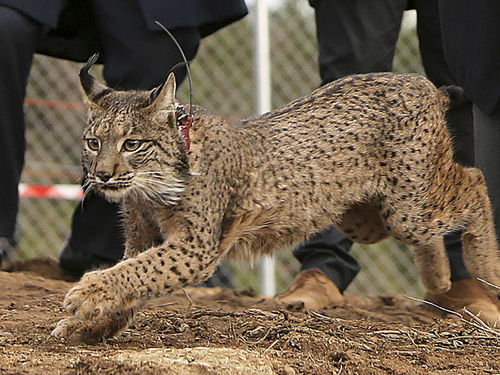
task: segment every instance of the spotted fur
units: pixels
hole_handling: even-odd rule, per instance
[[[149,299],[204,280],[210,276],[220,261],[227,256],[251,258],[295,244],[335,223],[352,240],[364,243],[374,243],[390,235],[415,248],[415,261],[426,287],[434,293],[445,293],[450,287],[450,271],[443,243],[443,235],[463,228],[464,260],[470,272],[499,285],[499,262],[491,210],[484,178],[478,169],[462,167],[453,161],[453,151],[445,117],[450,97],[419,74],[376,73],[346,77],[320,88],[280,109],[236,124],[195,107],[190,151],[186,153],[177,128],[174,102],[175,82],[171,75],[158,95],[146,92],[116,92],[99,86],[87,88],[87,99],[90,110],[89,125],[84,134],[83,166],[91,186],[109,199],[123,202],[126,238],[126,259],[109,269],[87,273],[67,295],[64,304],[71,317],[60,323],[54,334],[68,336],[84,327],[91,337],[110,336],[124,327],[131,320],[122,318],[109,329],[113,314],[125,311],[130,318],[136,308]],[[122,151],[126,139],[142,139],[141,148],[134,152]],[[99,150],[90,150],[88,139],[98,139]],[[100,179],[104,172],[109,174],[107,182]]]

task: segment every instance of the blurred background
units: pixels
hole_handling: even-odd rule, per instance
[[[78,184],[81,174],[80,159],[80,137],[85,118],[78,82],[78,71],[81,65],[37,55],[32,68],[25,105],[28,149],[22,183],[47,185],[60,184]],[[251,15],[203,40],[199,53],[191,67],[193,78],[193,101],[220,115],[236,118],[245,118],[256,114],[255,49],[253,3],[249,2]],[[276,108],[310,92],[319,85],[314,15],[307,1],[286,0],[272,3],[269,15],[271,80],[271,107]],[[362,271],[348,291],[364,294],[402,292],[416,296],[421,295],[423,290],[412,262],[411,251],[405,246],[390,239],[375,245],[365,246],[356,245],[352,251],[362,266]],[[56,259],[67,236],[72,212],[78,201],[71,199],[23,198],[21,202],[18,230],[20,249],[16,256],[21,259],[37,257],[50,257]],[[421,65],[415,28],[416,18],[412,10],[405,13],[393,69],[399,72],[423,72]],[[278,292],[284,290],[298,271],[298,263],[292,255],[290,249],[284,249],[276,258],[275,278]],[[236,288],[260,291],[258,267],[250,271],[247,264],[230,263]],[[179,97],[183,102],[187,102],[187,84],[183,83]]]

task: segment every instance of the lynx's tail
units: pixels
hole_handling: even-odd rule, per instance
[[[455,85],[449,85],[447,86],[442,86],[438,89],[442,92],[448,97],[449,101],[449,109],[455,108],[456,107],[462,104],[466,99],[464,94],[464,90],[460,87]]]

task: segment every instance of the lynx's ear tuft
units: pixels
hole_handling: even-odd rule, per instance
[[[98,99],[109,93],[113,91],[112,89],[99,82],[99,81],[89,73],[90,68],[95,64],[100,54],[93,54],[89,59],[85,65],[81,69],[79,75],[82,88],[86,98],[89,102],[93,104],[97,104]]]
[[[176,84],[175,75],[172,73],[170,73],[167,79],[163,84],[156,88],[152,90],[150,94],[150,98],[151,104],[146,108],[153,110],[154,112],[158,112],[166,110],[174,110],[175,97],[176,89]]]

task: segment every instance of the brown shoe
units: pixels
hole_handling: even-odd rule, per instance
[[[500,302],[496,296],[490,292],[478,281],[471,279],[465,279],[452,282],[452,287],[447,293],[435,295],[428,292],[425,299],[437,305],[462,314],[464,318],[468,318],[467,314],[462,310],[465,308],[490,326],[500,326]]]
[[[276,296],[275,300],[289,308],[294,309],[305,309],[315,310],[327,307],[339,306],[343,304],[344,299],[341,293],[335,284],[328,278],[324,272],[316,268],[299,272],[295,280],[285,292]]]

